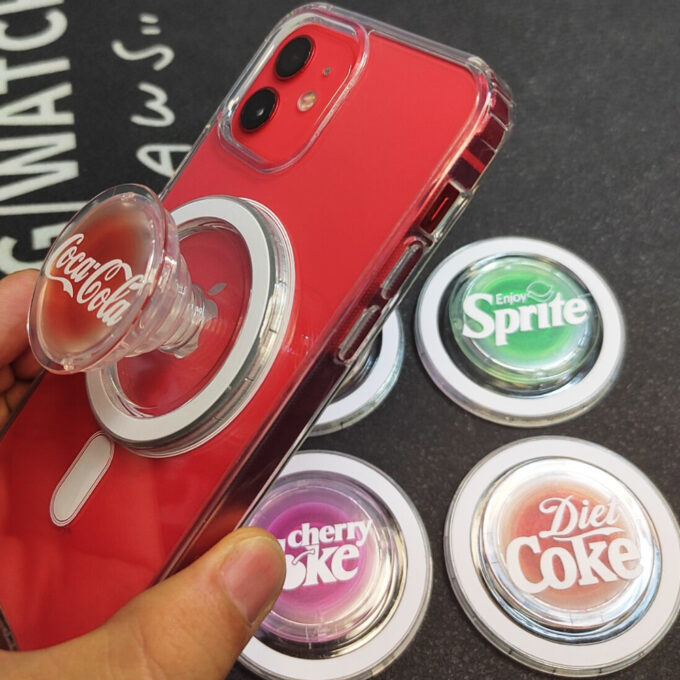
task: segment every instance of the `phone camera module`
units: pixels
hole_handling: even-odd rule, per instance
[[[269,88],[263,88],[258,90],[249,97],[242,108],[240,115],[240,123],[243,129],[247,131],[253,131],[259,128],[267,122],[273,114],[276,108],[278,100],[278,96],[274,90]]]
[[[277,76],[282,79],[288,79],[300,72],[308,63],[313,51],[313,44],[310,38],[303,36],[298,36],[287,43],[281,50],[275,62],[275,71]]]

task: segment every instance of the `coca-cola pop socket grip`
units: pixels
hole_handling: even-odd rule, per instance
[[[195,349],[202,326],[214,315],[214,303],[208,302],[200,288],[192,285],[184,258],[180,254],[176,226],[152,190],[138,185],[121,185],[103,192],[93,199],[75,215],[56,239],[45,260],[34,292],[29,319],[29,337],[33,351],[40,363],[50,371],[68,373],[95,369],[123,358],[159,348],[182,357]]]
[[[202,283],[215,311],[204,325],[196,351],[181,359],[161,350],[126,359],[99,371],[87,373],[88,392],[95,415],[111,434],[137,451],[153,456],[174,455],[194,446],[227,426],[246,405],[263,381],[283,341],[293,302],[294,276],[293,255],[284,228],[270,210],[253,201],[222,196],[212,196],[187,203],[170,213],[177,224],[182,253],[188,260],[193,280]]]
[[[424,614],[431,590],[431,557],[426,533],[414,506],[397,485],[375,467],[347,455],[328,452],[305,452],[294,455],[276,482],[246,522],[267,529],[278,539],[286,555],[287,572],[282,594],[241,657],[242,663],[266,678],[310,680],[371,677],[390,663],[412,639]]]
[[[622,360],[624,345],[624,324],[618,304],[611,290],[599,274],[579,257],[556,245],[532,239],[511,237],[490,239],[461,248],[441,263],[426,282],[419,299],[416,322],[417,347],[426,369],[436,383],[452,400],[481,417],[508,425],[539,426],[572,418],[595,404],[613,383]]]
[[[404,339],[403,326],[399,312],[395,311],[387,319],[378,337],[368,349],[365,356],[357,362],[339,388],[331,401],[322,412],[309,433],[313,436],[329,434],[347,428],[372,413],[386,398],[396,383],[402,367],[404,354]]]
[[[530,666],[561,675],[586,676],[611,672],[633,663],[657,643],[676,618],[680,604],[680,575],[676,569],[680,555],[680,533],[671,509],[650,480],[624,458],[596,444],[576,439],[539,437],[516,442],[493,453],[479,463],[462,482],[448,513],[444,545],[450,579],[461,604],[480,631],[502,650]]]
[[[151,190],[138,185],[122,185],[103,192],[76,214],[56,240],[46,258],[34,293],[29,320],[29,337],[36,356],[49,371],[66,373],[87,371],[88,394],[96,417],[112,436],[145,455],[164,456],[182,452],[226,426],[243,407],[262,380],[280,345],[291,306],[292,259],[283,228],[269,211],[254,202],[226,197],[212,197],[188,203],[170,214]],[[212,283],[208,289],[192,283],[185,256],[201,265],[193,278]]]

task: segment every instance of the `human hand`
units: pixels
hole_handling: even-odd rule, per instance
[[[0,280],[0,429],[4,425],[28,389],[32,381],[39,372],[40,368],[29,347],[26,326],[27,315],[31,297],[38,273],[36,270],[24,270]]]
[[[27,652],[0,652],[0,676],[5,680],[90,680],[94,678],[108,680],[222,680],[273,604],[281,589],[285,574],[285,561],[279,544],[271,535],[255,527],[233,532],[190,566],[135,598],[98,629],[81,637],[44,650]],[[40,368],[29,350],[25,325],[28,307],[37,272],[23,271],[0,280],[0,428],[9,417]]]
[[[0,652],[0,676],[5,680],[100,680],[223,680],[246,644],[272,606],[283,584],[285,564],[280,545],[267,532],[254,528],[245,528],[232,533],[190,566],[136,597],[101,627],[81,637],[44,650],[27,652]]]

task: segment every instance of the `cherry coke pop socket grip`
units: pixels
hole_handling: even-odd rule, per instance
[[[463,480],[452,502],[446,524],[444,545],[447,567],[453,588],[462,606],[477,628],[496,646],[524,664],[556,675],[591,676],[612,672],[633,663],[658,643],[677,617],[680,600],[680,534],[674,514],[659,491],[643,473],[619,455],[590,442],[562,437],[536,437],[507,445],[484,458]]]
[[[430,546],[422,521],[409,498],[397,484],[374,466],[345,454],[323,451],[306,451],[294,455],[268,493],[248,518],[246,524],[265,528],[279,540],[286,555],[287,573],[281,596],[240,658],[248,668],[271,680],[353,680],[375,676],[404,650],[419,628],[430,597],[432,578]]]

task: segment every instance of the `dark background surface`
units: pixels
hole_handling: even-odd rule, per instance
[[[483,57],[511,86],[517,105],[516,128],[506,148],[487,175],[478,194],[428,268],[428,272],[455,248],[477,239],[502,235],[525,235],[550,240],[572,249],[601,271],[617,293],[627,320],[628,344],[623,370],[611,393],[590,412],[569,423],[532,431],[492,425],[457,408],[436,389],[417,359],[412,332],[417,285],[401,306],[407,334],[406,361],[397,387],[377,413],[342,433],[308,441],[304,448],[334,449],[363,457],[389,473],[414,500],[428,529],[434,556],[434,590],[428,614],[412,646],[380,677],[393,680],[420,678],[542,678],[500,654],[475,631],[456,602],[446,576],[442,548],[444,518],[455,489],[473,464],[496,447],[533,434],[569,435],[592,440],[621,453],[642,468],[662,490],[677,512],[680,508],[677,444],[680,439],[680,367],[676,360],[680,329],[680,276],[678,272],[679,119],[680,89],[678,82],[680,6],[675,3],[506,1],[420,2],[375,0],[361,3],[345,0],[345,6]],[[62,155],[79,163],[77,178],[0,202],[0,270],[4,273],[38,262],[46,254],[40,239],[70,216],[44,204],[82,201],[107,186],[132,179],[160,189],[166,180],[136,160],[136,149],[147,144],[191,144],[272,25],[297,2],[191,0],[118,0],[114,3],[66,1],[60,8],[69,20],[65,35],[52,45],[23,52],[2,52],[9,66],[64,56],[70,59],[69,71],[9,82],[8,93],[0,93],[0,107],[20,96],[63,82],[71,82],[73,94],[59,103],[59,109],[73,111],[75,124],[57,127],[0,125],[0,188],[17,180],[4,164],[7,138],[74,131],[77,148]],[[677,678],[680,665],[680,628],[676,626],[650,655],[616,676],[622,678]],[[155,127],[134,124],[129,117],[145,114],[140,81],[163,87],[176,119],[171,125]],[[126,62],[113,54],[111,42],[118,39],[132,52],[160,44],[173,48],[174,61],[157,72],[152,67],[155,57]],[[43,26],[42,11],[2,17],[11,23],[11,33],[34,32]],[[156,13],[161,35],[142,35],[139,14]],[[230,677],[240,680],[253,676],[237,667]]]

